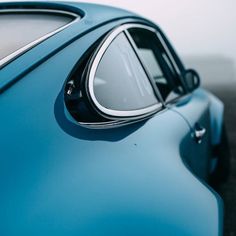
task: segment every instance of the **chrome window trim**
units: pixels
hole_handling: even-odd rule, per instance
[[[68,27],[74,23],[80,20],[81,18],[79,15],[71,12],[59,10],[43,9],[2,9],[4,10],[0,10],[0,14],[13,13],[40,13],[57,14],[74,17],[71,22],[37,39],[15,51],[7,56],[0,60],[0,69],[4,67],[4,66],[12,61],[21,55],[40,43],[45,40],[59,32]]]
[[[174,68],[179,75],[181,74],[181,73],[178,66],[177,66],[176,62],[173,57],[170,51],[163,38],[161,34],[159,33],[161,32],[156,31],[156,34],[158,38],[161,42],[162,46],[163,44],[164,49],[166,52],[170,60],[174,67]]]
[[[134,124],[136,123],[147,119],[147,115],[143,115],[143,116],[136,117],[136,119],[116,119],[108,121],[98,122],[77,122],[83,127],[84,127],[92,129],[108,129],[122,127],[127,125]],[[155,109],[154,111],[148,114],[148,117],[154,116],[156,113]],[[167,108],[165,107],[159,111],[159,113],[163,112],[169,108]]]
[[[137,55],[140,62],[141,62],[142,66],[143,67],[145,72],[149,79],[150,83],[151,83],[153,88],[154,88],[154,93],[155,91],[156,95],[161,103],[164,104],[164,101],[158,88],[155,84],[154,79],[153,81],[152,77],[145,64],[142,57],[141,56],[135,43],[134,40],[126,28],[125,33],[129,40],[131,44],[135,51],[136,55]],[[152,31],[155,33],[155,30]]]
[[[97,100],[94,91],[94,86],[93,86],[95,78],[96,71],[102,58],[102,57],[109,46],[112,42],[120,33],[124,32],[125,36],[126,35],[125,31],[130,28],[134,28],[140,27],[138,28],[143,28],[156,32],[156,30],[151,27],[144,25],[136,23],[130,23],[132,24],[128,24],[122,25],[112,31],[108,36],[102,43],[102,44],[98,50],[97,53],[91,63],[92,63],[91,67],[88,74],[87,85],[88,92],[91,99],[94,104],[97,108],[99,110],[103,113],[110,116],[119,117],[135,117],[148,114],[162,109],[163,105],[161,101],[160,100],[159,104],[157,99],[157,103],[151,106],[142,109],[125,111],[119,110],[115,110],[109,109],[101,105]],[[155,94],[155,90],[152,85],[150,81],[149,82],[153,89],[153,90]],[[143,67],[142,63],[140,61],[140,65]],[[145,73],[146,75],[146,71],[144,69]],[[147,75],[147,79],[149,79],[148,77]],[[129,42],[128,38],[127,39]]]
[[[175,60],[172,55],[172,54],[169,49],[163,38],[163,37],[160,32],[159,33],[156,29],[156,34],[158,38],[163,46],[165,51],[166,51],[167,55],[169,58],[174,67],[175,70],[179,76],[181,76],[181,72]],[[167,106],[169,104],[175,104],[177,103],[188,95],[188,93],[186,93],[184,94],[179,96],[175,98],[170,100],[171,101],[164,101],[164,105]],[[183,83],[181,79],[180,80],[181,84],[184,89],[185,89],[185,85]]]
[[[157,29],[150,26],[143,25],[141,24],[137,24],[145,27],[140,27],[151,31],[155,33],[157,37],[160,41],[161,45],[163,46],[166,53],[169,59],[171,64],[172,64],[173,68],[178,75],[181,75],[181,72],[177,64],[164,39],[162,35]],[[165,106],[169,104],[176,103],[188,94],[189,93],[186,93],[175,98],[167,102],[164,100],[157,86],[155,86],[156,94],[159,99],[163,104]],[[130,34],[126,28],[125,32],[130,41],[133,46],[134,44],[134,48],[140,60],[143,65],[144,69],[150,80],[151,81],[153,80],[144,63],[143,60],[139,54],[139,53],[133,39],[132,38]],[[185,87],[182,81],[181,80],[182,87],[185,88]],[[154,82],[153,82],[154,84],[156,83]]]

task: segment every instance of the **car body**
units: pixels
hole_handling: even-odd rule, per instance
[[[87,235],[91,236],[102,235],[222,235],[223,213],[223,206],[221,198],[207,183],[217,168],[218,156],[213,154],[213,149],[222,143],[223,112],[224,108],[222,102],[206,90],[198,87],[199,79],[196,72],[186,69],[160,28],[148,20],[127,11],[110,7],[83,3],[59,2],[18,2],[18,3],[0,3],[0,31],[7,32],[13,25],[4,28],[1,19],[3,15],[9,23],[14,17],[53,16],[55,21],[66,22],[59,17],[67,17],[66,23],[50,29],[51,19],[33,24],[32,34],[27,34],[27,24],[17,32],[4,34],[2,42],[9,41],[6,45],[32,37],[31,41],[21,45],[10,46],[0,60],[0,154],[0,234],[6,236],[25,235]],[[21,33],[24,37],[19,40],[8,35]],[[46,31],[40,36],[35,35],[47,26]]]

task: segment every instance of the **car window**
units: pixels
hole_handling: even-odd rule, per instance
[[[124,33],[120,33],[112,42],[106,50],[102,57],[96,70],[96,71],[93,83],[94,94],[99,104],[107,109],[118,111],[130,111],[142,109],[152,106],[158,103],[157,99],[154,93],[153,89],[147,76],[133,49]]]
[[[63,14],[55,14],[47,12],[29,12],[31,11],[23,12],[0,12],[0,43],[1,47],[0,54],[0,61],[19,50],[25,47],[35,41],[40,39],[45,36],[55,31],[73,21],[75,19],[72,16]]]
[[[184,90],[180,80],[179,76],[162,43],[157,36],[156,32],[151,31],[147,29],[141,28],[132,28],[128,30],[136,46],[139,55],[146,69],[155,82],[163,98],[166,102],[170,101],[184,94]]]

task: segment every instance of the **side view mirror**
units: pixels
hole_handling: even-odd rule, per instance
[[[184,73],[184,77],[183,75],[185,82],[186,86],[188,90],[188,91],[192,92],[193,91],[200,86],[200,77],[199,75],[195,70],[191,69],[187,69]]]

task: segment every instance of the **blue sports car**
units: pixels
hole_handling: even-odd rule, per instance
[[[223,223],[223,206],[221,198],[210,185],[227,179],[229,164],[229,153],[223,116],[224,108],[223,103],[211,93],[199,87],[200,80],[196,71],[185,68],[175,51],[159,27],[152,22],[128,11],[104,6],[81,3],[41,1],[43,2],[30,2],[0,3],[0,182],[0,236],[7,236],[70,236],[74,235],[85,236],[177,236],[211,236],[222,235]]]

